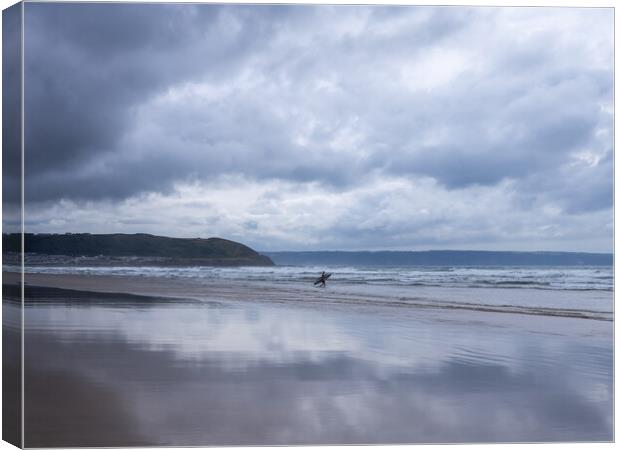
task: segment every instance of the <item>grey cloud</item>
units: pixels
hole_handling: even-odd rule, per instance
[[[247,14],[232,15],[220,6],[109,4],[29,4],[26,8],[26,114],[27,170],[32,177],[60,167],[69,176],[84,162],[114,149],[120,136],[131,126],[132,107],[173,84],[192,79],[207,72],[212,76],[226,76],[228,70],[242,62],[244,53],[263,41],[262,36],[270,31],[263,24],[255,24]],[[237,21],[239,27],[249,33],[228,33],[229,20]]]
[[[608,209],[613,203],[613,163],[612,152],[608,151],[596,165],[592,166],[582,163],[560,168],[555,171],[546,171],[535,174],[520,181],[519,189],[525,193],[532,192],[540,193],[536,199],[529,197],[533,202],[555,204],[562,208],[567,214],[581,214]]]
[[[16,230],[14,225],[20,218],[20,212],[15,208],[11,208],[7,206],[21,204],[21,115],[21,79],[20,63],[22,54],[21,49],[21,35],[20,31],[21,19],[21,5],[15,5],[3,11],[2,17],[3,27],[2,55],[3,59],[2,71],[3,95],[2,109],[3,113],[2,131],[3,197],[3,222],[6,229]]]
[[[403,27],[399,33],[375,39],[345,35],[339,38],[327,37],[325,44],[310,30],[325,21],[333,28],[339,26],[330,15],[356,16],[359,10],[381,16],[383,8],[317,7],[245,7],[83,4],[66,5],[28,4],[26,16],[26,106],[27,172],[32,181],[26,195],[31,201],[58,198],[100,197],[105,190],[111,198],[157,188],[141,177],[126,177],[119,183],[119,176],[144,171],[143,160],[133,166],[124,156],[133,150],[122,146],[119,139],[133,127],[135,107],[178,83],[195,80],[224,82],[253,57],[259,70],[285,83],[297,83],[292,100],[304,102],[304,80],[312,81],[314,71],[327,71],[326,64],[337,64],[328,72],[350,74],[377,52],[411,51],[453,32],[464,24],[463,14],[440,9],[412,9],[411,16],[424,16],[417,27]],[[207,123],[196,138],[213,144],[195,155],[189,155],[182,146],[189,138],[180,134],[175,146],[154,149],[161,154],[149,158],[147,170],[169,169],[170,154],[179,160],[167,174],[158,178],[163,190],[174,181],[190,176],[198,161],[218,172],[231,170],[230,165],[240,172],[256,171],[258,176],[296,178],[301,180],[326,179],[335,184],[348,183],[342,164],[332,164],[333,170],[322,168],[309,151],[304,165],[299,163],[300,149],[295,148],[283,131],[288,124],[270,117],[269,105],[287,100],[277,97],[261,97],[232,100],[214,106],[212,127]],[[113,153],[118,159],[118,178],[105,173],[91,174],[92,183],[85,185],[79,172],[94,159]],[[279,50],[276,40],[284,41],[300,29],[310,36],[308,40]],[[173,117],[169,131],[172,136],[188,125]],[[228,155],[231,164],[222,164],[221,153]],[[262,129],[251,125],[263,119]],[[330,157],[356,163],[335,154]],[[252,108],[252,102],[259,103],[257,111]],[[317,147],[325,143],[318,136]],[[372,21],[366,26],[372,34]],[[268,53],[275,46],[274,57]],[[350,110],[354,105],[342,105]],[[144,142],[155,147],[158,143]],[[293,157],[293,164],[285,162]]]
[[[421,135],[436,133],[438,129],[431,125],[429,131],[425,131],[426,121],[421,119],[409,141],[402,144],[405,151],[393,153],[388,163],[389,169],[401,173],[406,172],[419,173],[432,176],[450,188],[458,188],[473,184],[491,185],[509,177],[520,178],[541,170],[559,166],[567,161],[573,151],[592,143],[597,127],[609,124],[593,101],[601,87],[597,78],[576,82],[568,72],[562,82],[555,82],[555,86],[532,88],[527,78],[517,85],[517,91],[494,92],[493,88],[479,93],[473,90],[470,82],[462,88],[473,93],[462,92],[448,92],[446,96],[437,95],[436,102],[439,106],[426,108],[425,113],[435,118],[432,122],[442,124],[449,136],[445,143],[428,146],[420,145],[417,133]],[[454,104],[450,98],[458,99],[462,103]],[[448,112],[448,117],[444,118],[441,112]]]
[[[612,9],[514,8],[83,4],[26,4],[26,194],[30,209],[50,207],[61,200],[117,202],[150,193],[172,194],[180,183],[208,184],[226,175],[258,185],[279,182],[317,186],[324,192],[344,195],[378,180],[435,180],[434,197],[445,191],[468,203],[474,187],[493,187],[507,196],[504,200],[523,213],[521,226],[527,229],[542,208],[554,207],[570,217],[611,210],[613,103]],[[360,219],[383,204],[363,196],[355,205],[343,203],[343,222],[331,228],[332,242],[375,241],[378,231],[392,234],[377,244],[411,242],[461,242],[469,231],[472,239],[500,240],[506,236],[494,232],[496,208],[473,225],[465,220],[448,227],[445,216],[408,223],[395,217],[401,210],[391,210],[384,223],[360,225]],[[584,151],[600,159],[594,165],[577,159]],[[553,226],[575,229],[578,220],[570,218]],[[264,230],[264,222],[257,220],[256,230]],[[427,232],[445,227],[443,234]],[[254,222],[244,217],[239,226]]]

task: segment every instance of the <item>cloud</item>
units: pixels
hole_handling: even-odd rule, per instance
[[[3,93],[2,109],[4,118],[2,124],[2,146],[4,150],[2,154],[3,174],[2,182],[3,192],[3,221],[5,225],[11,222],[21,221],[21,212],[14,206],[20,204],[21,182],[21,132],[20,128],[21,116],[21,106],[20,95],[22,86],[20,81],[21,77],[20,65],[21,57],[21,35],[20,31],[21,19],[21,6],[17,5],[5,10],[2,15],[3,33],[2,45],[3,61],[2,71]]]
[[[31,211],[27,216],[26,228],[31,231],[64,232],[144,232],[185,237],[219,236],[241,241],[259,250],[312,249],[428,249],[435,248],[480,249],[556,250],[607,251],[612,228],[612,220],[606,210],[591,209],[577,214],[564,214],[554,198],[567,194],[550,191],[549,198],[537,197],[529,203],[523,203],[522,187],[516,182],[505,182],[498,186],[474,186],[456,191],[448,191],[431,178],[413,181],[404,177],[386,181],[381,177],[376,177],[364,185],[345,190],[329,189],[317,182],[303,183],[284,181],[249,181],[239,175],[219,177],[208,183],[176,184],[168,194],[151,193],[133,197],[123,201],[98,201],[78,202],[65,200]]]
[[[255,23],[241,7],[238,14],[218,6],[178,5],[92,4],[59,5],[39,4],[26,7],[26,125],[29,171],[34,176],[53,170],[78,170],[80,164],[116,149],[119,137],[132,128],[132,111],[142,102],[173,85],[202,76],[219,80],[240,65],[269,32],[266,21]]]
[[[60,202],[123,204],[146,198],[171,198],[179,195],[179,186],[209,186],[227,179],[259,189],[278,185],[312,189],[337,197],[342,214],[358,219],[357,203],[344,203],[370,186],[377,192],[399,196],[387,188],[405,180],[414,185],[433,185],[430,203],[446,198],[470,200],[475,189],[495,189],[501,196],[510,185],[510,205],[521,207],[522,223],[549,219],[540,208],[556,208],[568,224],[578,214],[611,216],[613,87],[612,12],[608,9],[564,8],[521,8],[184,5],[30,4],[26,8],[26,139],[27,201],[48,211]],[[245,226],[246,233],[259,233],[262,221],[241,216],[228,231]],[[398,226],[386,219],[374,228],[388,246]],[[331,228],[314,226],[312,233],[334,236],[352,232],[335,222]],[[432,227],[416,217],[404,242],[413,245],[416,226]],[[390,199],[367,196],[359,208]],[[497,210],[485,210],[482,222],[495,222]],[[607,228],[598,228],[598,235],[610,238]],[[453,222],[454,229],[465,230],[464,224]],[[292,239],[297,231],[281,231]],[[553,222],[562,230],[562,220]]]

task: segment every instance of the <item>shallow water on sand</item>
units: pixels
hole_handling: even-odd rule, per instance
[[[214,301],[168,301],[118,294],[77,294],[66,291],[30,287],[26,318],[25,348],[26,446],[168,444],[172,445],[473,442],[606,441],[612,440],[612,322],[562,317],[546,317],[478,312],[372,307],[367,310],[319,309],[261,303]]]

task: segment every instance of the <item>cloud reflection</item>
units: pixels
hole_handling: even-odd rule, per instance
[[[612,436],[611,349],[587,338],[577,346],[565,336],[535,334],[512,327],[459,326],[452,322],[402,321],[364,314],[326,314],[303,309],[273,308],[208,308],[187,304],[160,305],[140,312],[100,305],[76,308],[57,304],[27,311],[26,357],[31,379],[46,377],[50,388],[63,393],[64,400],[76,406],[71,410],[60,408],[44,419],[55,426],[81,423],[78,412],[89,409],[88,399],[62,377],[79,378],[80,384],[115,393],[117,413],[132,418],[115,425],[111,433],[123,433],[130,422],[150,443],[175,445],[470,442],[611,440]],[[28,406],[34,413],[43,409],[43,399],[32,395]],[[34,436],[40,435],[43,420],[26,424]],[[69,439],[64,445],[82,444]]]

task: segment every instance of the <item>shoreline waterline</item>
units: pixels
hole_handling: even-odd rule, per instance
[[[177,298],[210,299],[215,298],[232,301],[246,301],[308,306],[324,308],[339,308],[349,306],[357,308],[378,307],[432,309],[526,315],[567,317],[607,321],[613,321],[613,292],[548,291],[532,289],[451,288],[423,287],[403,289],[380,286],[332,285],[329,289],[318,288],[309,283],[272,284],[267,282],[250,280],[243,281],[235,280],[191,279],[140,276],[112,275],[59,274],[26,273],[25,284],[97,292],[115,292],[141,295]],[[21,274],[11,272],[3,272],[3,283],[19,283]],[[590,302],[582,302],[585,296],[589,298]]]

